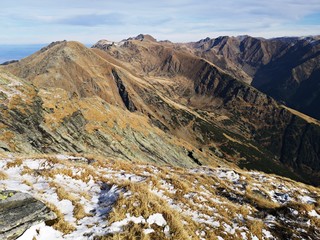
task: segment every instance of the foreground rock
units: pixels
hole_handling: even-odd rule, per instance
[[[25,193],[14,191],[0,191],[0,239],[15,239],[21,235],[29,228],[33,225],[43,221],[54,220],[56,216],[45,204],[37,200],[30,195]]]

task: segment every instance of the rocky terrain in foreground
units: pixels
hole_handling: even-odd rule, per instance
[[[211,167],[182,168],[170,166],[158,166],[141,162],[115,161],[91,156],[41,155],[32,157],[1,157],[0,186],[1,191],[0,212],[1,219],[7,219],[4,201],[17,196],[16,192],[4,197],[4,189],[27,192],[33,197],[45,203],[56,215],[55,220],[45,221],[33,215],[34,227],[25,226],[27,230],[19,239],[82,239],[277,239],[320,239],[320,189],[277,176],[254,171],[245,171],[224,165]],[[1,228],[0,236],[10,236],[10,230]]]

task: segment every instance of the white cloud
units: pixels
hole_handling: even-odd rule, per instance
[[[286,35],[306,35],[319,34],[319,22],[304,24],[303,19],[309,15],[320,14],[320,0],[270,0],[266,1],[246,0],[165,0],[161,1],[145,0],[124,0],[118,1],[90,0],[58,0],[54,1],[44,0],[19,0],[13,1],[5,0],[1,2],[0,17],[0,27],[2,31],[0,38],[0,43],[9,42],[22,43],[37,42],[49,42],[61,39],[72,39],[87,42],[95,42],[103,36],[112,40],[120,40],[139,33],[149,33],[160,39],[169,39],[175,41],[191,41],[208,36],[249,34],[257,36],[272,37]]]

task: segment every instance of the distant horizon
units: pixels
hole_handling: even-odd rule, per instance
[[[165,0],[161,1],[143,0],[102,1],[72,0],[58,0],[54,1],[46,0],[23,0],[7,1],[1,2],[0,17],[0,27],[2,31],[0,38],[0,44],[28,44],[47,43],[61,39],[72,40],[87,43],[91,43],[103,39],[109,39],[113,41],[120,41],[128,36],[135,36],[141,33],[147,33],[160,40],[168,39],[173,42],[190,42],[204,37],[249,35],[257,37],[270,38],[285,36],[307,36],[320,34],[320,0],[270,0],[266,1],[246,0],[230,0],[226,1],[210,0]]]
[[[0,43],[0,46],[15,46],[30,45],[28,46],[35,45],[41,45],[45,46],[48,45],[53,42],[62,41],[72,41],[79,42],[88,47],[95,44],[96,43],[101,40],[107,40],[111,42],[118,42],[131,38],[135,37],[141,34],[145,35],[149,35],[153,37],[158,41],[169,41],[173,43],[186,43],[195,42],[206,39],[206,38],[215,39],[221,37],[237,37],[248,36],[254,38],[260,38],[268,40],[268,39],[285,38],[298,38],[315,37],[320,36],[320,31],[319,34],[307,35],[282,35],[271,37],[256,36],[247,34],[231,35],[208,36],[206,36],[188,41],[173,41],[169,38],[159,39],[154,35],[152,35],[148,33],[140,33],[135,35],[129,36],[120,40],[115,40],[111,38],[102,38],[92,42],[83,42],[79,40],[75,39],[58,39],[47,42],[35,42],[27,43],[29,42],[21,43]]]
[[[20,60],[24,58],[29,56],[37,51],[55,41],[50,41],[52,42],[44,43],[29,43],[1,44],[0,42],[0,64],[1,64],[8,61],[15,60]],[[83,43],[79,41],[75,40],[66,40],[69,41],[75,41],[79,42],[83,44],[87,47],[91,47],[94,44],[100,40],[107,40],[116,42],[118,42],[111,39],[101,38],[103,39],[99,39],[95,42],[91,43]],[[273,37],[276,38],[294,38],[315,37],[320,35],[310,35],[308,36],[283,36]],[[230,37],[234,37],[249,36],[255,38],[262,38],[264,37],[251,36],[247,34],[242,34],[244,35],[232,36],[227,36]],[[208,37],[202,37],[203,38],[192,41],[180,42],[172,42],[175,43],[181,43],[196,42],[204,39]],[[167,40],[172,41],[169,39],[158,39],[154,36],[150,34],[149,35],[156,38],[157,41],[162,41]],[[133,36],[128,36],[127,38],[121,39],[123,40],[127,39],[131,37],[135,37],[139,35],[138,33],[137,35]],[[224,36],[218,36],[216,37],[209,37],[210,38],[212,39],[222,37]],[[266,39],[274,39],[272,38],[263,38]],[[58,41],[62,41],[60,38],[59,40],[55,40]],[[148,35],[146,33],[143,35]]]

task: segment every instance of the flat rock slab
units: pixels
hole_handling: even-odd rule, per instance
[[[45,204],[29,195],[30,194],[14,191],[7,190],[5,191],[0,191],[0,239],[15,239],[24,233],[27,229],[36,224],[45,221],[52,220],[56,219],[56,216]]]

